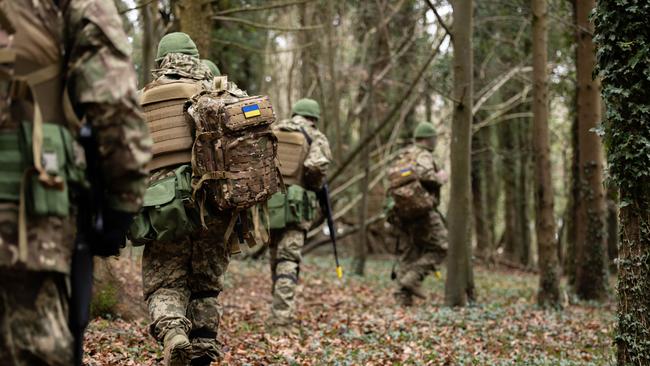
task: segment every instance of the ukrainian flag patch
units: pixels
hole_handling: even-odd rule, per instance
[[[402,177],[407,177],[411,175],[412,174],[412,170],[409,168],[405,169],[400,170],[401,176]]]
[[[262,115],[259,107],[258,104],[252,104],[254,105],[250,105],[244,106],[242,107],[242,111],[244,114],[245,118],[250,118]]]

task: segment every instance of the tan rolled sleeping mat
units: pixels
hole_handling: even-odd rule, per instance
[[[278,140],[278,151],[277,156],[280,163],[280,171],[282,175],[284,183],[288,185],[295,184],[304,186],[303,178],[304,162],[308,153],[309,145],[303,133],[298,131],[288,131],[275,129],[274,132]]]
[[[186,163],[190,163],[192,146],[194,141],[192,129],[184,113],[184,104],[202,89],[199,83],[191,83],[178,81],[156,85],[145,90],[141,98],[141,102],[153,142],[153,158],[148,167],[151,171],[161,168]]]

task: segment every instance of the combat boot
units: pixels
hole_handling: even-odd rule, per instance
[[[176,329],[172,329],[165,335],[163,344],[164,348],[163,354],[164,356],[164,366],[186,366],[190,364],[190,358],[191,344],[188,337],[182,330]]]
[[[410,271],[401,277],[398,281],[403,290],[418,297],[422,299],[427,299],[427,295],[423,290],[421,286],[422,276],[414,271]]]

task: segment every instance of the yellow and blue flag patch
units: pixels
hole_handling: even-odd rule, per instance
[[[411,175],[412,174],[412,170],[409,168],[405,169],[400,169],[401,177],[407,177]]]
[[[259,107],[258,104],[253,104],[251,105],[243,106],[242,108],[242,112],[243,112],[246,119],[258,116],[262,115]]]

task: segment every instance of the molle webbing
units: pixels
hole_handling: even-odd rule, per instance
[[[0,201],[13,201],[17,202],[20,198],[20,190],[23,173],[26,167],[19,141],[19,134],[15,131],[10,132],[0,132],[0,166],[2,166],[2,174],[0,174]]]
[[[142,102],[147,123],[154,143],[153,148],[153,158],[149,166],[151,170],[179,164],[191,162],[191,151],[194,140],[191,127],[186,118],[184,110],[184,105],[189,98],[200,91],[200,85],[196,83],[178,82],[157,85],[145,91],[142,97]]]
[[[296,184],[304,187],[303,176],[303,170],[304,162],[307,156],[309,147],[308,143],[302,132],[294,131],[275,130],[274,133],[278,140],[278,159],[280,163],[280,171],[282,175],[284,183],[288,185]]]

